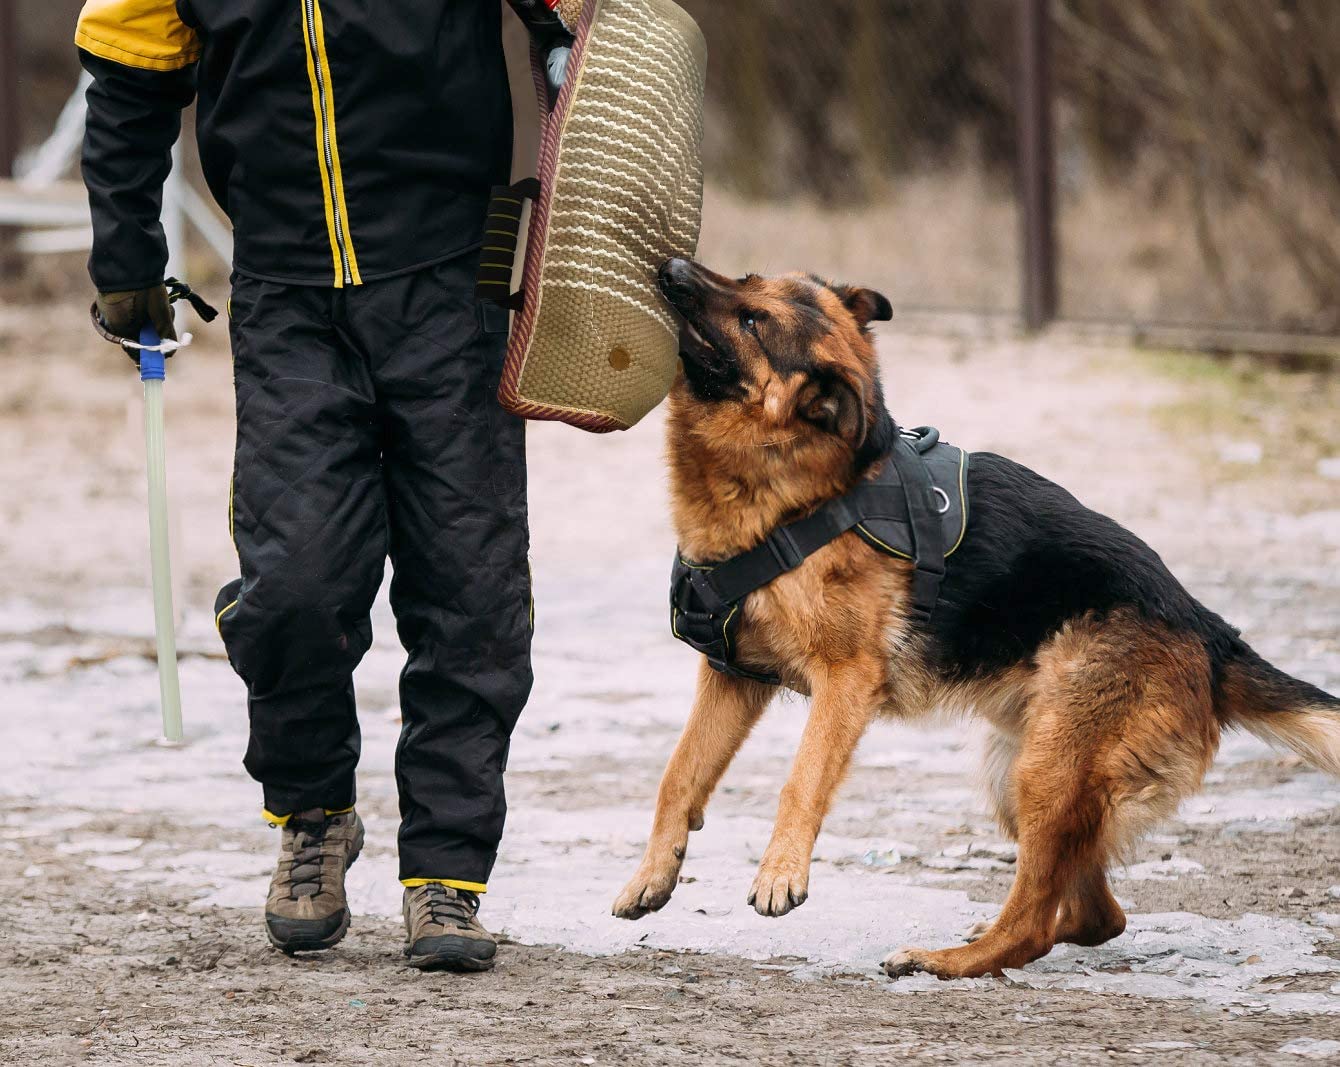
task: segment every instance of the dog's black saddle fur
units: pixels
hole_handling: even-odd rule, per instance
[[[848,531],[857,533],[872,549],[913,562],[913,615],[927,623],[934,612],[946,566],[945,561],[962,543],[968,525],[967,452],[942,442],[936,429],[900,430],[889,457],[875,477],[864,480],[843,496],[825,503],[809,516],[775,529],[756,547],[725,561],[690,561],[677,552],[672,574],[671,617],[673,635],[705,655],[715,670],[772,684],[781,683],[776,676],[743,668],[734,659],[743,602],[750,593],[800,565],[807,557]]]

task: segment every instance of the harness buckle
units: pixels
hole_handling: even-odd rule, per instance
[[[784,572],[792,570],[799,566],[804,560],[806,556],[788,529],[784,527],[779,527],[772,532],[765,541],[772,555]]]
[[[691,588],[695,591],[710,615],[718,615],[728,606],[711,583],[709,571],[692,570],[687,572],[687,580]]]

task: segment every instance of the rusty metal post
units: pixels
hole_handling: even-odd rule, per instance
[[[19,81],[18,61],[19,54],[16,0],[0,0],[0,180],[12,179],[20,144]],[[16,230],[0,226],[0,279],[10,279],[18,269],[15,248]]]
[[[0,0],[0,178],[11,178],[14,172],[14,163],[19,151],[19,90],[16,0]]]
[[[1028,330],[1039,330],[1057,316],[1057,269],[1055,205],[1055,160],[1053,135],[1050,0],[1017,0],[1018,94],[1018,192],[1021,226],[1022,317]]]

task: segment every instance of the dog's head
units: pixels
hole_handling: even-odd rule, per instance
[[[888,299],[871,289],[830,284],[814,275],[792,274],[771,278],[752,275],[733,281],[687,259],[670,259],[659,270],[659,287],[683,320],[681,356],[685,373],[675,402],[708,435],[749,448],[768,447],[830,454],[861,469],[889,451],[895,430],[884,403],[868,324],[893,316]]]

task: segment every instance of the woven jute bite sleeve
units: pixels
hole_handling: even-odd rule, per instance
[[[526,418],[563,421],[592,432],[630,428],[664,399],[678,370],[679,328],[656,283],[659,266],[673,256],[693,256],[698,242],[702,202],[701,138],[707,47],[698,25],[670,0],[565,0],[566,12],[580,11],[566,83],[551,109],[540,55],[535,55],[535,81],[543,122],[537,182],[495,191],[480,275],[480,293],[517,310],[499,394],[505,408]],[[511,269],[523,199],[533,197],[520,292],[510,294]]]

